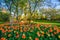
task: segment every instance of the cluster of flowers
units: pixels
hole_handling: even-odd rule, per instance
[[[17,25],[13,26],[9,27],[11,26],[2,25],[4,24],[0,25],[0,40],[60,40],[60,27],[49,25],[51,24],[45,24],[47,25],[43,24],[34,24],[24,25],[21,23],[20,22],[20,26],[15,26]]]

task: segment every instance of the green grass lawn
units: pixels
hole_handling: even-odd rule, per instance
[[[34,20],[35,22],[39,22],[50,23],[60,23],[60,22],[59,22],[55,20],[51,21],[45,20]]]
[[[55,21],[51,21],[43,20],[34,20],[34,23],[46,24],[48,24],[60,26],[60,22]]]
[[[3,24],[5,22],[0,22],[0,24]]]
[[[59,27],[60,23],[50,23],[46,22],[48,23],[42,22],[33,22],[35,23],[46,24],[58,25]]]

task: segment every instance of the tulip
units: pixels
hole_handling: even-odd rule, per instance
[[[57,32],[54,32],[54,34],[57,34]]]
[[[2,33],[5,33],[6,32],[3,28],[2,31]]]
[[[9,34],[8,33],[8,37],[11,37],[13,35]]]
[[[44,35],[44,33],[45,32],[41,31],[40,32]]]
[[[40,38],[40,33],[38,32],[37,33],[37,34]]]
[[[23,32],[23,30],[20,30],[20,32]]]
[[[40,24],[37,24],[37,27],[40,27]]]
[[[58,35],[59,40],[60,39],[60,35]]]
[[[8,30],[8,32],[11,32],[11,30]]]
[[[60,31],[60,29],[57,29],[57,33],[59,33]]]
[[[15,38],[19,38],[19,34],[15,36],[17,37]]]
[[[52,32],[54,30],[50,29],[49,32]]]
[[[60,29],[57,29],[57,33],[59,33],[60,31]]]
[[[24,35],[23,33],[22,38],[25,39],[26,37],[25,33]]]
[[[35,38],[35,40],[39,40],[39,38]]]
[[[1,40],[5,40],[7,39],[2,37]]]
[[[54,27],[54,30],[57,30],[57,27]]]
[[[26,32],[27,30],[27,28],[23,28],[25,29],[22,31]]]
[[[49,36],[50,38],[50,34],[46,34]]]
[[[16,33],[16,31],[13,32]]]
[[[31,35],[29,38],[30,39],[32,39]]]
[[[17,31],[16,34],[19,34]]]
[[[33,32],[32,28],[30,31],[31,32]]]

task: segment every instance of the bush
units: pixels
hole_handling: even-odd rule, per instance
[[[4,13],[0,12],[0,21],[3,22],[9,21],[9,14],[8,13]]]

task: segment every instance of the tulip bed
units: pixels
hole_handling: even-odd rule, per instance
[[[18,25],[11,26],[7,25],[2,25],[4,24],[0,25],[0,40],[60,40],[60,27],[54,26],[53,26],[49,24],[45,25],[47,24],[30,24],[26,25],[28,24],[25,25],[21,23]]]

